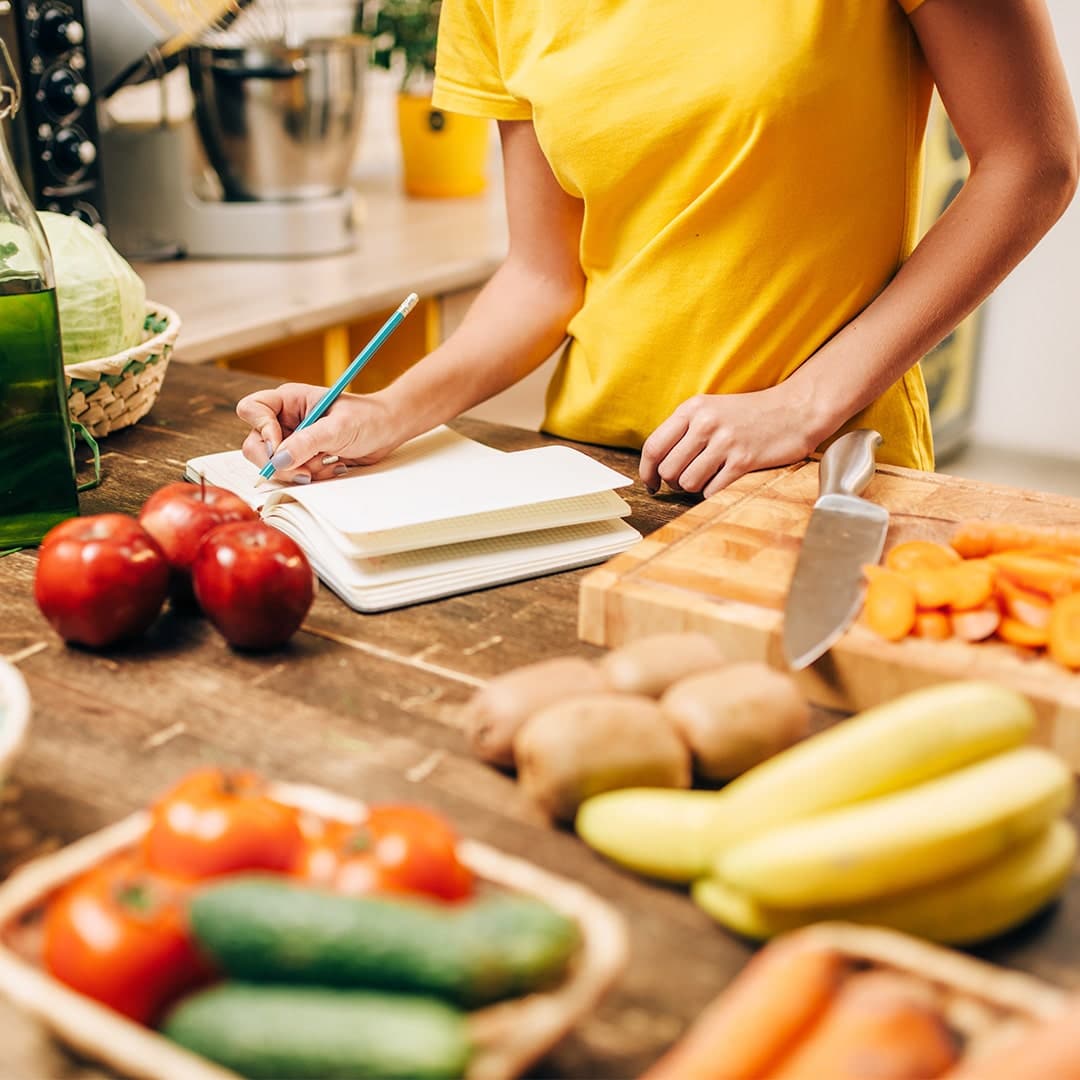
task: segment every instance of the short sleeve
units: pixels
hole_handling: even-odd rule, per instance
[[[923,4],[926,0],[899,0],[899,2],[907,14],[911,14]]]
[[[516,98],[507,90],[501,73],[492,0],[443,0],[440,13],[432,104],[447,111],[502,120],[530,119],[532,113],[529,103]]]

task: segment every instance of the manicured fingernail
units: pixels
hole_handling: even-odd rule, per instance
[[[322,458],[322,463],[324,466],[328,466],[336,464],[339,460],[339,457],[336,455],[330,455]]]
[[[659,489],[658,486],[646,485],[646,489],[650,495],[656,495]]]
[[[345,475],[348,471],[348,467],[344,465],[340,465],[335,467],[333,471],[333,476],[341,476]]]
[[[294,483],[302,485],[310,484],[312,480],[311,474],[303,473],[298,473],[292,478]]]
[[[272,456],[274,452],[274,448],[273,443],[269,440],[265,440],[264,444],[268,457]]]
[[[291,453],[287,450],[282,450],[271,457],[270,463],[276,471],[289,468],[293,463],[293,459]]]

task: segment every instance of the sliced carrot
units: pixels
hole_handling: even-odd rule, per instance
[[[980,557],[1001,552],[1039,548],[1080,555],[1080,529],[1038,528],[995,522],[968,522],[958,527],[951,540],[952,547],[965,558]]]
[[[796,935],[779,939],[756,955],[732,984],[702,1012],[687,1034],[644,1074],[643,1080],[760,1080],[810,1030],[829,1005],[849,968],[846,961],[834,950],[810,944]]]
[[[1015,1041],[946,1074],[948,1080],[1017,1080],[1024,1077],[1033,1080],[1080,1080],[1080,997],[1074,997],[1063,1011],[1052,1019],[1037,1023]]]
[[[875,633],[889,641],[899,641],[908,635],[914,627],[917,613],[915,589],[906,576],[876,566],[871,573],[864,608],[867,623]]]
[[[998,629],[1002,621],[1001,612],[995,603],[989,603],[981,608],[953,612],[951,616],[952,631],[956,637],[971,642],[982,641],[992,636]]]
[[[885,972],[867,972],[850,977],[841,989],[832,1008],[777,1069],[765,1075],[772,1080],[915,1080],[941,1076],[956,1063],[960,1052],[943,1017],[918,983],[912,988],[911,979]]]
[[[991,565],[981,560],[974,560],[942,568],[924,568],[911,570],[906,575],[913,583],[918,607],[925,610],[948,607],[965,610],[980,607],[988,601],[993,593],[994,571]]]
[[[1042,648],[1047,645],[1049,635],[1047,626],[1038,627],[1004,614],[996,631],[1001,639],[1011,644],[1028,648]]]
[[[1024,552],[1008,551],[989,556],[988,560],[1002,576],[1025,588],[1053,597],[1064,595],[1080,587],[1080,567],[1066,560],[1030,555]]]
[[[1056,599],[1051,612],[1048,629],[1049,635],[1048,645],[1051,657],[1061,665],[1074,670],[1080,670],[1080,592]]]
[[[945,612],[938,610],[933,611],[921,611],[917,613],[914,631],[915,636],[935,640],[943,640],[948,638],[953,634],[949,616]]]
[[[888,552],[885,561],[886,567],[901,572],[917,569],[938,569],[959,563],[960,557],[954,549],[930,541],[916,540],[899,544]]]
[[[1041,629],[1044,633],[1049,623],[1051,608],[1051,602],[1044,594],[1027,589],[1015,583],[1005,576],[1001,576],[996,583],[996,591],[1004,606],[1006,614],[1012,619],[1025,624],[1032,628]]]

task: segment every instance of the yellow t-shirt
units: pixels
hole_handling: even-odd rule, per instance
[[[561,187],[585,201],[580,256],[586,277],[585,302],[568,327],[571,341],[548,390],[545,429],[562,437],[635,449],[681,402],[698,393],[737,393],[770,387],[782,381],[876,296],[912,249],[916,234],[921,151],[932,84],[906,15],[923,0],[621,0],[443,0],[433,102],[442,109],[502,119],[532,119],[540,145]],[[916,467],[934,467],[926,389],[917,366],[848,426],[874,426],[885,436],[880,460]]]

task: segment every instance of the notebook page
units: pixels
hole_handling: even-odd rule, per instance
[[[632,512],[630,506],[612,490],[598,493],[531,505],[504,511],[493,511],[447,521],[434,528],[429,525],[410,526],[382,533],[348,536],[324,521],[321,522],[327,542],[348,558],[368,558],[472,540],[627,516]],[[299,528],[306,527],[299,519],[313,520],[312,515],[298,501],[278,502],[264,512],[267,522],[276,523],[280,520],[296,519]]]
[[[355,474],[341,480],[292,490],[290,496],[319,518],[350,536],[377,534],[412,526],[427,525],[434,529],[449,519],[468,519],[478,514],[509,510],[628,486],[633,481],[585,454],[565,446],[547,446],[518,452],[474,454],[461,447],[439,450],[402,463],[388,462],[356,470]],[[480,445],[466,441],[470,450]]]
[[[438,456],[449,467],[466,470],[482,461],[502,457],[502,452],[469,439],[444,426],[440,426],[405,443],[377,465],[358,467],[347,476],[319,481],[318,490],[331,492],[323,502],[342,506],[355,496],[338,490],[344,485],[354,485],[370,477],[395,469],[405,476],[423,462]],[[187,462],[185,475],[196,482],[203,475],[206,481],[234,492],[256,509],[275,502],[295,498],[301,490],[297,485],[270,480],[259,481],[259,470],[238,451],[228,451],[194,458]]]
[[[640,534],[623,521],[617,520],[543,531],[528,542],[526,537],[512,538],[518,542],[507,547],[502,542],[480,541],[438,549],[445,555],[424,567],[416,566],[404,577],[399,577],[400,567],[387,574],[369,574],[363,582],[356,579],[356,562],[345,559],[340,552],[322,546],[308,553],[314,568],[327,585],[348,604],[358,611],[379,611],[508,582],[601,562],[640,541]],[[295,522],[278,522],[275,527],[303,543],[311,541],[311,536],[297,529]]]

